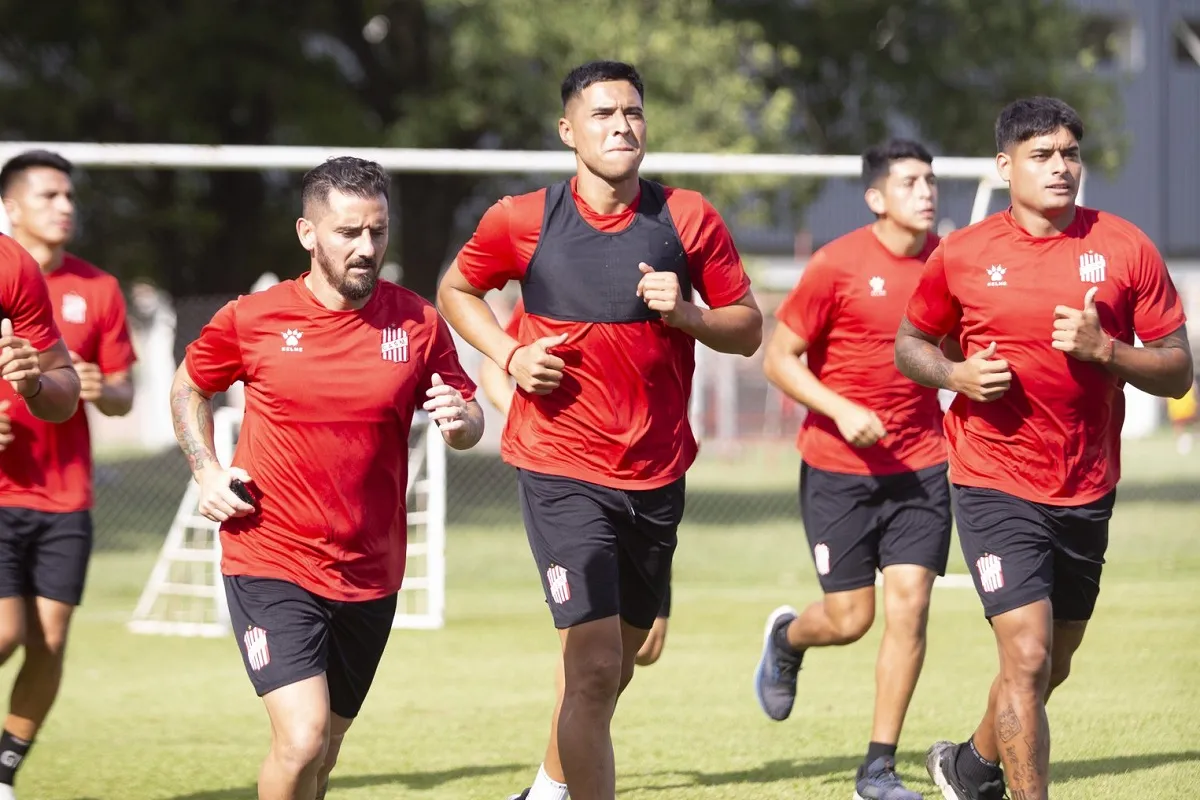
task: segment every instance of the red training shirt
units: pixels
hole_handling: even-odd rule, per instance
[[[527,314],[521,318],[519,341],[525,345],[539,338],[567,333],[567,342],[552,352],[563,359],[580,392],[573,397],[557,390],[546,395],[530,395],[517,387],[502,437],[501,458],[514,467],[576,479],[620,489],[650,489],[671,483],[683,475],[695,459],[697,446],[687,414],[694,364],[695,338],[658,320],[618,324],[563,321]],[[521,280],[537,246],[543,220],[546,189],[522,195],[504,197],[487,210],[473,235],[456,257],[463,278],[482,291],[500,288],[512,280]],[[751,286],[732,238],[718,212],[697,192],[664,186],[667,206],[687,257],[690,280],[697,294],[712,308],[730,305],[743,298]],[[629,208],[609,216],[596,213],[577,195],[571,179],[572,196],[583,221],[603,233],[618,233],[634,222],[640,196]]]
[[[62,337],[54,321],[52,307],[46,282],[38,264],[28,252],[11,237],[0,233],[0,315],[12,322],[15,336],[28,340],[33,348],[43,352],[53,346]]]
[[[960,345],[968,357],[996,341],[996,358],[1008,359],[1013,378],[1011,387],[997,401],[979,404],[959,394],[945,418],[953,483],[996,489],[1027,500],[1051,505],[1078,506],[1097,500],[1115,488],[1120,476],[1120,434],[1124,418],[1123,382],[1101,365],[1082,362],[1051,347],[1056,305],[1082,309],[1085,293],[1094,285],[1099,287],[1095,300],[1103,330],[1130,345],[1136,335],[1148,342],[1175,331],[1186,321],[1182,305],[1159,252],[1142,231],[1124,219],[1092,209],[1078,208],[1072,224],[1062,234],[1040,239],[1025,232],[1007,210],[949,235],[931,256],[906,314],[913,325],[930,335],[945,335],[961,321]]]
[[[406,561],[406,502],[410,430],[413,415],[425,401],[434,373],[471,400],[476,387],[461,367],[449,329],[430,303],[400,286],[381,281],[363,309],[342,311],[325,308],[304,283],[307,274],[259,293],[243,296],[223,307],[188,348],[185,363],[194,383],[205,392],[217,394],[241,379],[245,387],[245,413],[232,463],[249,473],[259,512],[221,524],[222,573],[286,580],[320,596],[337,601],[364,601],[388,596],[400,590]]]
[[[902,375],[894,365],[894,341],[908,301],[919,281],[924,264],[939,240],[931,233],[922,252],[913,257],[897,256],[885,247],[869,225],[836,239],[814,253],[794,289],[776,311],[776,318],[809,344],[806,353],[809,370],[829,389],[877,414],[888,435],[871,447],[857,448],[845,441],[832,419],[816,412],[807,414],[796,441],[805,463],[822,470],[858,475],[880,475],[916,471],[947,461],[937,390],[923,387]]]
[[[91,438],[85,404],[81,403],[72,417],[63,423],[48,423],[33,416],[8,382],[0,382],[0,401],[8,401],[15,439],[0,455],[0,505],[53,513],[67,513],[92,509],[93,499]],[[86,362],[96,364],[105,376],[128,371],[136,361],[128,328],[125,301],[117,278],[83,260],[67,253],[59,267],[45,276],[54,320],[69,350]]]

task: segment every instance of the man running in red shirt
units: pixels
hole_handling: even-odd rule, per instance
[[[776,312],[779,322],[767,346],[763,369],[769,381],[809,410],[799,434],[801,508],[804,527],[824,597],[801,612],[782,605],[768,617],[755,683],[759,704],[772,720],[788,718],[796,696],[798,671],[809,649],[854,643],[870,629],[876,614],[876,570],[883,572],[886,625],[878,654],[874,724],[866,755],[856,777],[856,797],[862,800],[920,800],[921,794],[907,790],[894,770],[897,741],[924,660],[929,602],[935,577],[945,573],[951,530],[950,500],[937,391],[917,385],[897,371],[893,362],[895,332],[925,262],[936,245],[937,190],[930,153],[918,143],[897,139],[862,154],[865,201],[877,220],[830,243],[813,254],[797,285]]]
[[[9,405],[0,409],[7,412],[15,402],[23,403],[33,417],[50,422],[65,422],[78,408],[81,381],[71,362],[70,354],[55,323],[47,285],[37,263],[27,251],[11,237],[0,233],[0,377],[9,389],[5,400]],[[6,417],[0,424],[0,443],[11,443],[11,420]]]
[[[1001,798],[1006,776],[1011,797],[1032,800],[1047,798],[1050,738],[1044,702],[1066,677],[1096,603],[1120,468],[1120,436],[1124,415],[1124,383],[1158,396],[1181,396],[1192,384],[1192,365],[1183,308],[1160,254],[1142,231],[1120,217],[1075,205],[1081,171],[1080,144],[1085,129],[1077,113],[1061,100],[1041,97],[1015,101],[996,120],[997,167],[1010,188],[1011,208],[949,235],[931,256],[896,339],[896,363],[903,373],[924,385],[958,392],[946,418],[952,496],[962,550],[998,643],[1000,665],[981,724],[966,743],[936,742],[927,755],[927,769],[947,799]],[[937,344],[956,328],[966,360],[955,364],[945,358]],[[1133,347],[1135,334],[1146,346]]]
[[[542,190],[503,199],[491,207],[442,280],[438,301],[452,327],[517,382],[500,449],[504,460],[519,469],[520,496],[528,537],[555,626],[562,636],[565,688],[553,721],[547,757],[527,795],[530,800],[565,800],[569,784],[572,800],[613,800],[616,774],[609,727],[619,693],[632,677],[637,653],[662,606],[684,503],[684,476],[698,449],[687,418],[696,340],[717,351],[752,355],[761,341],[761,316],[729,231],[711,205],[699,194],[639,179],[646,134],[642,80],[631,65],[604,60],[574,68],[563,82],[560,139],[577,154],[577,176]],[[485,292],[519,280],[527,314],[518,338],[503,331],[483,299]],[[695,291],[709,308],[690,302]]]
[[[450,330],[430,303],[402,287],[377,280],[388,241],[389,180],[380,165],[354,158],[334,158],[311,170],[303,179],[303,216],[297,223],[298,238],[310,255],[310,271],[257,294],[243,296],[221,308],[193,343],[176,375],[171,400],[177,436],[201,489],[200,512],[221,524],[222,567],[230,615],[247,672],[271,719],[272,742],[258,779],[261,800],[311,800],[323,797],[342,741],[368,692],[391,631],[406,561],[406,497],[409,431],[418,404],[437,421],[447,445],[459,450],[475,446],[483,432],[482,410],[472,398],[476,387],[461,369]],[[245,414],[232,465],[226,469],[214,456],[211,397],[239,380],[245,384]]]
[[[0,654],[7,655],[23,642],[25,658],[13,687],[9,715],[0,738],[0,799],[10,796],[15,775],[58,694],[71,616],[82,598],[93,539],[91,442],[86,408],[79,403],[72,418],[58,425],[39,420],[0,385],[0,415],[9,417],[12,437],[0,453],[0,603]],[[125,416],[133,406],[133,387],[128,373],[135,360],[121,288],[114,277],[65,251],[74,229],[75,217],[71,164],[56,153],[32,151],[14,157],[0,169],[0,193],[17,242],[31,254],[45,276],[57,326],[68,347],[81,383],[80,397],[106,416]]]

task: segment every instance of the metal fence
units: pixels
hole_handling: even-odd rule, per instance
[[[139,390],[134,412],[122,420],[95,419],[96,461],[96,550],[154,549],[160,545],[181,500],[190,474],[171,434],[167,399],[170,376],[184,349],[228,297],[197,297],[166,304],[166,298],[143,293],[130,304],[140,360],[135,376]],[[686,524],[740,527],[768,524],[798,525],[797,481],[799,457],[793,442],[805,412],[768,385],[761,374],[761,352],[751,359],[720,355],[701,349],[693,418],[701,443],[701,456],[689,475]],[[1130,400],[1130,414],[1149,422],[1125,443],[1122,502],[1142,500],[1194,504],[1200,520],[1200,443],[1189,453],[1167,418],[1165,401],[1143,397]],[[450,452],[447,465],[448,533],[465,526],[520,526],[514,470],[500,461],[497,442],[503,421],[487,403],[488,435],[476,449],[466,453]],[[759,292],[770,332],[773,308],[782,299],[782,292]],[[465,345],[459,348],[468,371],[477,375],[479,355]]]

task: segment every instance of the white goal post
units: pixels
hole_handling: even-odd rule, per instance
[[[568,151],[464,150],[396,148],[347,148],[233,145],[197,145],[26,141],[0,143],[0,162],[29,149],[45,149],[59,153],[79,167],[95,169],[185,169],[194,170],[305,171],[333,156],[352,155],[373,160],[391,172],[506,174],[570,174],[576,170],[574,156]],[[195,482],[189,481],[158,559],[128,626],[138,632],[191,636],[227,634],[229,621],[220,574],[220,542],[214,524],[197,515]],[[435,629],[444,625],[445,591],[445,447],[437,431],[418,421],[413,426],[417,438],[410,451],[409,508],[409,563],[395,627]],[[861,173],[861,157],[849,155],[663,153],[648,153],[641,168],[647,174],[706,175],[764,175],[821,178],[857,178]],[[933,166],[940,179],[975,181],[976,187],[970,221],[974,222],[987,215],[993,191],[1004,188],[991,158],[937,157]],[[216,415],[218,456],[228,466],[242,412],[224,408]],[[698,372],[707,366],[699,356],[716,355],[698,352]]]

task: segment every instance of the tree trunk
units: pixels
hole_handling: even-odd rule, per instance
[[[432,301],[435,296],[440,275],[451,259],[450,248],[456,239],[455,216],[460,204],[469,196],[476,180],[473,176],[413,174],[395,175],[394,182],[398,189],[400,230],[398,251],[403,275],[402,282],[405,287]]]

